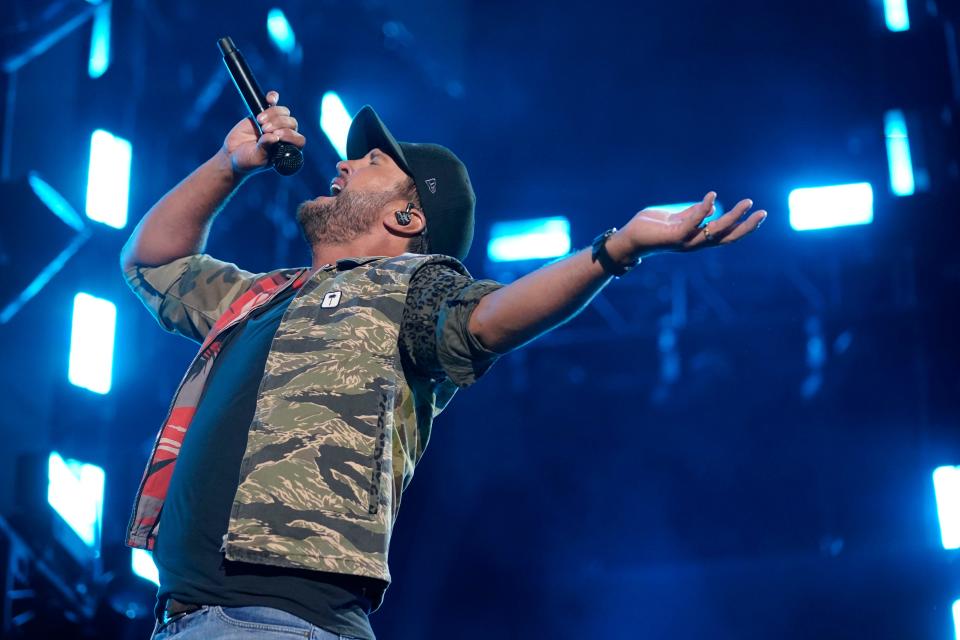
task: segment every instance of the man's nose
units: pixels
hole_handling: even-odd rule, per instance
[[[336,164],[337,173],[347,175],[352,171],[352,167],[349,161],[342,160]]]

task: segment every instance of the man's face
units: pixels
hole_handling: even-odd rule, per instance
[[[401,198],[399,189],[407,179],[406,175],[388,155],[375,148],[359,159],[342,161],[337,164],[338,175],[331,184],[331,195],[318,197],[301,203],[297,210],[297,219],[306,240],[312,246],[317,243],[330,244],[344,244],[362,236],[375,226],[392,202]]]

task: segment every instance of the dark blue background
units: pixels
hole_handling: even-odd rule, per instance
[[[265,173],[249,181],[215,222],[207,251],[253,271],[306,263],[310,257],[291,220],[296,203],[326,191],[338,157],[318,128],[322,92],[336,89],[351,111],[371,103],[400,140],[442,142],[467,162],[477,194],[477,235],[467,265],[476,276],[497,276],[484,261],[492,221],[551,215],[569,216],[575,247],[650,205],[697,200],[713,189],[727,208],[747,196],[770,214],[759,233],[738,245],[699,254],[656,256],[610,287],[580,317],[501,361],[438,419],[432,442],[403,503],[390,558],[394,582],[372,624],[383,639],[523,637],[692,638],[952,638],[950,604],[960,596],[955,553],[941,549],[930,473],[937,465],[960,464],[957,301],[958,90],[950,77],[948,35],[957,10],[943,2],[910,2],[911,31],[887,32],[879,2],[505,2],[444,1],[282,2],[302,48],[302,63],[290,63],[266,38],[264,3],[116,0],[112,65],[100,80],[86,76],[89,24],[75,30],[15,74],[4,74],[7,179],[36,169],[82,213],[90,132],[100,126],[133,141],[130,223],[122,232],[103,227],[43,292],[1,330],[5,397],[3,486],[11,486],[15,455],[56,449],[106,468],[105,564],[119,575],[129,571],[121,536],[150,443],[194,347],[159,330],[121,280],[116,257],[134,224],[158,198],[215,151],[244,108],[224,71],[215,40],[229,34],[243,50],[265,89],[277,87],[308,139],[305,170],[290,179]],[[101,398],[66,382],[71,300],[80,289],[118,302],[114,390]],[[796,187],[872,182],[875,197],[874,224],[798,234],[788,224],[787,195]],[[905,199],[889,189],[882,114],[893,107],[908,110],[915,164],[927,174],[930,188]],[[13,34],[51,13],[85,3],[13,1],[7,12]],[[820,344],[825,355],[818,386],[809,386],[808,349]],[[15,224],[34,226],[40,251],[46,220],[22,217]],[[660,373],[668,356],[680,364],[676,380]],[[109,633],[145,634],[141,619]]]

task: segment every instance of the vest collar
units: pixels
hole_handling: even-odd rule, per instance
[[[326,265],[321,269],[331,269],[335,266],[337,271],[345,271],[371,262],[377,260],[386,258],[389,256],[367,256],[363,257],[350,257],[338,260],[335,265]]]

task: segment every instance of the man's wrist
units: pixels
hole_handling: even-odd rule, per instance
[[[617,232],[616,228],[611,228],[596,237],[592,243],[591,252],[591,258],[593,262],[598,262],[606,274],[615,277],[622,277],[640,263],[639,258],[625,263],[617,261],[620,255],[612,255],[608,249]],[[624,237],[622,233],[613,243],[614,250],[618,253],[623,253],[621,244]]]
[[[240,171],[235,162],[233,156],[224,148],[222,147],[212,158],[219,173],[225,180],[230,182],[232,186],[237,187],[241,185],[251,173]]]
[[[633,248],[623,229],[619,229],[606,240],[605,247],[610,258],[618,265],[625,268],[630,268],[636,265],[640,256]]]

